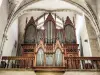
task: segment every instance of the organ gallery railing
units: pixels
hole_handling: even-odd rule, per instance
[[[12,57],[8,56],[9,57],[5,56],[3,57],[2,58],[2,59],[0,67],[3,68],[32,68],[34,63],[33,64],[34,60],[34,57],[23,57],[17,56],[19,57],[10,56]]]
[[[64,71],[67,69],[100,69],[100,57],[66,57],[64,58],[64,62],[62,66],[61,65],[59,66],[54,65],[50,66],[46,66],[46,64],[45,64],[42,66],[38,66],[34,65],[34,57],[12,57],[14,56],[11,57],[7,56],[9,57],[5,56],[3,57],[2,58],[2,59],[0,67],[3,68],[28,68],[33,69],[38,71],[39,70],[51,70],[49,69],[53,70]]]

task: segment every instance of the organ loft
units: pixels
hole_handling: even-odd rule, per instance
[[[24,43],[20,46],[22,46],[22,56],[27,57],[33,57],[34,59],[33,64],[34,68],[35,66],[38,67],[37,69],[36,67],[37,70],[41,67],[45,66],[45,68],[48,67],[54,67],[54,66],[59,68],[63,67],[64,68],[65,64],[66,66],[65,59],[63,58],[68,57],[79,57],[78,45],[76,41],[75,26],[73,22],[72,24],[72,22],[68,16],[67,16],[65,21],[63,23],[63,27],[61,27],[57,28],[56,20],[57,19],[53,17],[51,13],[50,12],[44,22],[44,25],[38,29],[35,21],[32,16],[26,26],[25,30],[24,39]],[[70,64],[70,61],[66,62]],[[29,64],[29,62],[27,63],[26,61],[26,64]],[[79,62],[75,63],[78,64],[79,64]],[[70,66],[69,64],[69,68],[71,68]]]
[[[100,4],[100,0],[0,0],[0,52],[0,75],[51,75],[100,75]]]

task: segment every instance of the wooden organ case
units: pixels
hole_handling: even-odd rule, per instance
[[[70,63],[70,59],[67,63],[64,58],[67,57],[79,57],[78,47],[78,43],[77,45],[76,41],[75,26],[74,25],[71,21],[69,17],[67,17],[65,22],[63,26],[63,28],[58,29],[57,30],[56,25],[57,27],[56,22],[53,17],[51,13],[49,13],[45,21],[43,27],[45,28],[43,29],[37,29],[37,25],[36,25],[34,20],[32,16],[31,18],[27,24],[26,26],[24,38],[24,44],[20,45],[22,46],[22,56],[27,57],[34,57],[33,66],[34,69],[40,69],[40,68],[42,69],[47,68],[45,69],[52,67],[52,68],[57,67],[56,69],[57,69],[61,68],[60,69],[65,67],[66,63],[70,65],[69,66],[68,68],[71,68]],[[74,60],[72,64],[74,64],[75,61]],[[79,64],[79,61],[76,63]],[[29,64],[29,62],[26,63]]]

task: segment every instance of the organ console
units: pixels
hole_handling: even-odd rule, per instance
[[[34,59],[33,63],[34,61],[33,66],[40,67],[44,66],[49,67],[47,66],[52,67],[61,67],[65,65],[66,65],[65,59],[63,58],[68,57],[79,57],[78,46],[79,46],[76,41],[75,27],[69,17],[67,16],[66,20],[63,26],[63,28],[57,29],[57,25],[56,22],[51,13],[49,13],[45,21],[44,22],[44,26],[43,24],[44,29],[38,29],[32,16],[31,18],[27,24],[25,30],[24,39],[24,43],[20,46],[22,46],[22,56],[29,57],[34,57],[35,61]],[[66,62],[69,63],[70,63],[70,61]],[[75,62],[74,60],[73,63]],[[79,63],[78,61],[77,63]]]

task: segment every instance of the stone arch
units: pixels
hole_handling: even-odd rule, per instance
[[[82,10],[83,10],[83,11],[91,21],[92,22],[93,20],[94,29],[97,31],[98,31],[99,34],[99,32],[100,30],[98,26],[98,22],[95,16],[96,15],[92,13],[94,12],[90,11],[90,12],[84,8],[84,7],[77,3],[69,0],[64,0],[64,1],[72,4],[76,6]],[[4,33],[4,35],[6,35],[9,28],[9,27],[13,21],[14,21],[17,16],[18,18],[19,13],[20,15],[21,10],[28,6],[29,5],[40,1],[42,0],[34,0],[36,1],[32,1],[26,4],[25,4],[14,12],[14,15],[13,13],[9,19],[8,23],[5,28]],[[1,46],[3,46],[5,41],[5,40],[4,36],[2,39]],[[96,29],[97,29],[98,30],[96,30]],[[96,34],[98,35],[97,33]]]
[[[91,52],[92,56],[100,56],[99,43],[97,38],[96,33],[94,29],[91,25],[91,23],[87,17],[85,17],[86,21],[86,25],[87,31],[89,37],[89,41],[88,41],[90,44]]]
[[[87,15],[89,16],[87,16],[92,22],[93,20],[93,24],[98,27],[97,25],[98,25],[97,20],[96,22],[95,14],[91,15],[92,12],[93,14],[92,10],[91,13],[82,6],[79,4],[75,2],[69,0],[68,2],[68,0],[64,0],[64,1],[74,5],[79,8]],[[8,30],[9,26],[13,21],[17,16],[18,18],[18,14],[21,14],[18,12],[21,12],[21,10],[30,5],[37,2],[42,1],[40,0],[35,0],[37,1],[32,1],[28,3],[23,5],[23,6],[16,10],[16,11],[12,16],[9,21],[5,29],[5,32]],[[100,28],[98,28],[98,29],[99,29]]]

